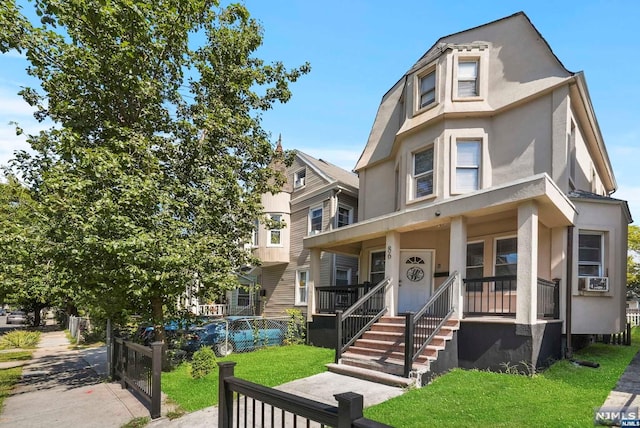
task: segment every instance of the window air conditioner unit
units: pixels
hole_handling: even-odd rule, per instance
[[[608,277],[599,277],[589,276],[584,278],[584,290],[589,291],[608,292],[609,288]]]
[[[305,185],[305,177],[301,177],[296,180],[294,184],[294,187],[301,187]]]

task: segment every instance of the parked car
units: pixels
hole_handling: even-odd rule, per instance
[[[193,352],[204,346],[212,347],[217,356],[226,356],[236,351],[241,352],[250,351],[260,347],[282,345],[285,336],[286,326],[273,321],[257,317],[229,317],[223,320],[213,322],[190,330],[187,340],[182,348],[189,352]]]
[[[2,308],[0,308],[0,316],[4,316],[8,313],[6,313],[6,309]]]
[[[27,316],[25,312],[23,311],[12,311],[7,315],[6,324],[23,324],[27,322]]]

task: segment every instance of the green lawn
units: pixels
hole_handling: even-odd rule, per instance
[[[21,377],[22,371],[21,366],[16,368],[0,369],[0,410],[2,407],[5,399],[10,393],[13,387]],[[14,352],[0,353],[0,362],[21,361],[31,359],[31,352],[19,351],[21,352]]]
[[[547,370],[532,377],[476,371],[455,370],[437,379],[427,387],[410,391],[403,395],[365,410],[366,417],[398,427],[423,427],[427,426],[450,427],[580,427],[593,426],[593,409],[601,406],[622,373],[638,350],[640,343],[640,329],[634,329],[632,347],[595,344],[575,354],[577,358],[601,363],[597,369],[575,365],[565,360],[555,364]]]
[[[235,376],[266,386],[276,386],[291,381],[326,371],[325,364],[333,361],[334,355],[333,350],[302,345],[290,345],[292,346],[271,347],[248,353],[233,354],[227,357],[218,359],[218,361],[236,361]],[[196,380],[192,379],[189,374],[189,363],[183,363],[176,370],[162,374],[162,390],[176,403],[183,409],[190,412],[217,404],[218,398],[218,374],[217,370],[204,378]]]

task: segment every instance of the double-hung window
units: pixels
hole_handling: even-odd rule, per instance
[[[339,205],[337,212],[337,226],[338,228],[349,225],[353,222],[353,208],[341,205]]]
[[[517,275],[517,238],[515,237],[509,238],[497,239],[495,242],[495,276],[499,277],[504,276],[513,276]],[[500,287],[503,291],[515,290],[517,281],[515,280],[511,280],[507,282],[503,281]]]
[[[300,188],[305,186],[306,174],[306,169],[302,169],[294,173],[294,188]]]
[[[351,284],[351,269],[349,268],[345,268],[337,267],[335,273],[335,285],[338,286],[346,286]]]
[[[458,63],[457,78],[457,94],[459,98],[472,97],[476,97],[479,95],[478,84],[478,60],[464,60],[460,59]]]
[[[455,193],[467,193],[480,189],[481,140],[458,140],[456,143],[456,158],[455,181]]]
[[[433,146],[427,149],[413,154],[413,178],[414,198],[419,198],[430,195],[434,193],[433,179],[434,159],[434,151]]]
[[[481,241],[467,244],[466,265],[466,279],[471,280],[481,278],[483,277],[484,265],[484,241]],[[478,282],[468,281],[466,285],[466,292],[482,292],[483,288],[483,282]]]
[[[318,207],[314,208],[311,208],[309,212],[309,234],[314,234],[322,232],[322,225],[323,211],[322,207]]]
[[[603,234],[594,232],[582,232],[579,234],[578,253],[578,276],[603,276]]]
[[[309,270],[299,270],[296,275],[295,292],[295,305],[307,305],[307,295],[309,274]]]
[[[277,223],[271,227],[268,231],[268,246],[281,246],[282,244],[281,227],[282,215],[278,214],[270,214],[270,218],[272,222]]]
[[[423,108],[435,102],[436,98],[436,72],[437,71],[433,70],[428,73],[420,77],[419,78],[419,108]]]

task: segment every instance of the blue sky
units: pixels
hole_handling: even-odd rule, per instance
[[[245,0],[248,10],[264,25],[264,44],[257,54],[265,60],[282,60],[289,68],[310,61],[312,72],[292,85],[293,96],[290,102],[264,114],[263,127],[271,133],[274,143],[280,133],[285,149],[298,149],[349,170],[353,168],[367,140],[381,97],[438,38],[504,17],[519,11],[525,12],[562,62],[571,71],[584,71],[594,107],[620,189],[612,196],[628,200],[633,214],[640,219],[640,188],[638,168],[640,157],[640,79],[634,74],[640,70],[640,56],[637,51],[640,40],[640,2],[632,0],[567,2],[549,1],[496,1],[480,3],[463,0],[451,1],[375,0],[325,1],[287,0]],[[26,61],[14,52],[0,56],[0,164],[5,164],[16,148],[25,148],[24,137],[16,137],[10,122],[15,120],[28,132],[36,132],[40,125],[33,119],[29,108],[16,94],[20,86],[34,85],[25,73]]]

